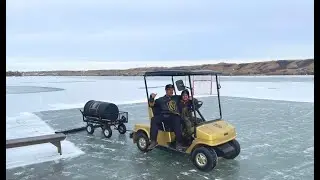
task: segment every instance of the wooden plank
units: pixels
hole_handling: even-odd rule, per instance
[[[21,138],[9,140],[6,140],[6,148],[11,148],[25,146],[38,144],[47,143],[51,142],[49,143],[60,141],[65,139],[66,137],[66,135],[62,133],[57,133],[59,134],[46,135],[33,137]]]

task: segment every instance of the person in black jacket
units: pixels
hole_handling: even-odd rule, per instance
[[[159,128],[162,124],[163,121],[163,123],[172,127],[175,133],[176,137],[176,149],[178,150],[182,150],[183,146],[182,145],[182,137],[181,124],[182,120],[180,116],[178,105],[178,104],[180,100],[180,95],[173,95],[174,90],[174,86],[171,84],[165,85],[166,95],[155,100],[156,94],[153,93],[150,95],[149,104],[152,108],[153,107],[154,118],[151,120],[150,137],[151,142],[148,148],[148,150],[150,150],[157,146],[157,137]]]

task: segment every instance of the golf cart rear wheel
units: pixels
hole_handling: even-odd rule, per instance
[[[196,148],[192,153],[192,161],[193,163],[199,170],[207,172],[210,171],[217,165],[218,157],[214,149],[205,147],[198,147],[200,148]]]
[[[112,135],[112,131],[110,127],[106,126],[107,127],[103,127],[102,130],[103,135],[107,138],[110,138]]]
[[[126,126],[124,124],[120,124],[118,127],[118,130],[120,134],[125,134],[126,132]]]
[[[137,132],[136,138],[137,140],[137,146],[139,150],[143,152],[147,152],[148,151],[147,149],[149,145],[149,139],[145,133],[141,132]]]
[[[234,139],[235,140],[233,140],[229,142],[228,142],[234,149],[235,150],[225,155],[224,156],[225,159],[233,159],[237,157],[240,153],[241,149],[240,151],[240,145],[238,141]]]
[[[87,133],[89,134],[93,134],[94,132],[94,128],[92,124],[87,124],[86,129]]]

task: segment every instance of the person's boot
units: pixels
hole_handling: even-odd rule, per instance
[[[147,149],[150,150],[154,149],[158,144],[156,141],[151,141],[151,142]]]

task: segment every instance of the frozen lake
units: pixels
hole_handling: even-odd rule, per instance
[[[233,161],[221,160],[215,170],[210,173],[198,172],[187,157],[157,150],[147,154],[140,153],[130,140],[128,134],[119,136],[116,131],[110,140],[105,139],[97,129],[93,136],[83,132],[68,135],[63,145],[63,157],[58,156],[55,147],[46,144],[7,150],[7,179],[142,179],[270,179],[313,179],[314,134],[313,130],[314,120],[314,90],[313,76],[278,76],[274,77],[220,77],[223,114],[225,119],[236,126],[238,134],[238,139],[242,147],[241,155]],[[112,102],[118,104],[121,110],[129,111],[129,120],[128,126],[130,130],[135,122],[146,122],[146,112],[144,83],[142,77],[7,77],[7,84],[6,121],[7,127],[6,139],[52,133],[59,130],[82,126],[81,117],[77,108],[82,108],[85,102],[92,99]],[[160,95],[164,94],[163,86],[169,82],[162,78],[157,78],[149,81],[150,91],[155,92]],[[210,82],[195,82],[195,91],[202,96],[210,95]],[[209,116],[217,107],[212,107],[203,106],[204,116]],[[199,97],[205,102],[216,102],[216,97]],[[212,115],[218,115],[216,110]]]
[[[7,116],[13,116],[18,115],[22,112],[35,112],[40,111],[73,108],[83,107],[84,103],[92,99],[100,100],[122,104],[138,102],[145,102],[146,98],[144,86],[144,82],[142,77],[7,77],[7,93],[6,110]],[[314,98],[314,89],[313,76],[292,76],[280,77],[282,76],[268,77],[221,77],[221,96],[238,97],[279,100],[306,102],[313,102]],[[152,78],[147,85],[151,87],[160,87],[158,88],[153,88],[149,91],[157,92],[160,95],[164,93],[164,88],[158,86],[165,86],[172,78]],[[195,90],[197,94],[206,95],[210,93],[210,82],[203,82],[195,81]],[[216,94],[214,86],[213,93]],[[209,77],[201,79],[210,79]]]

